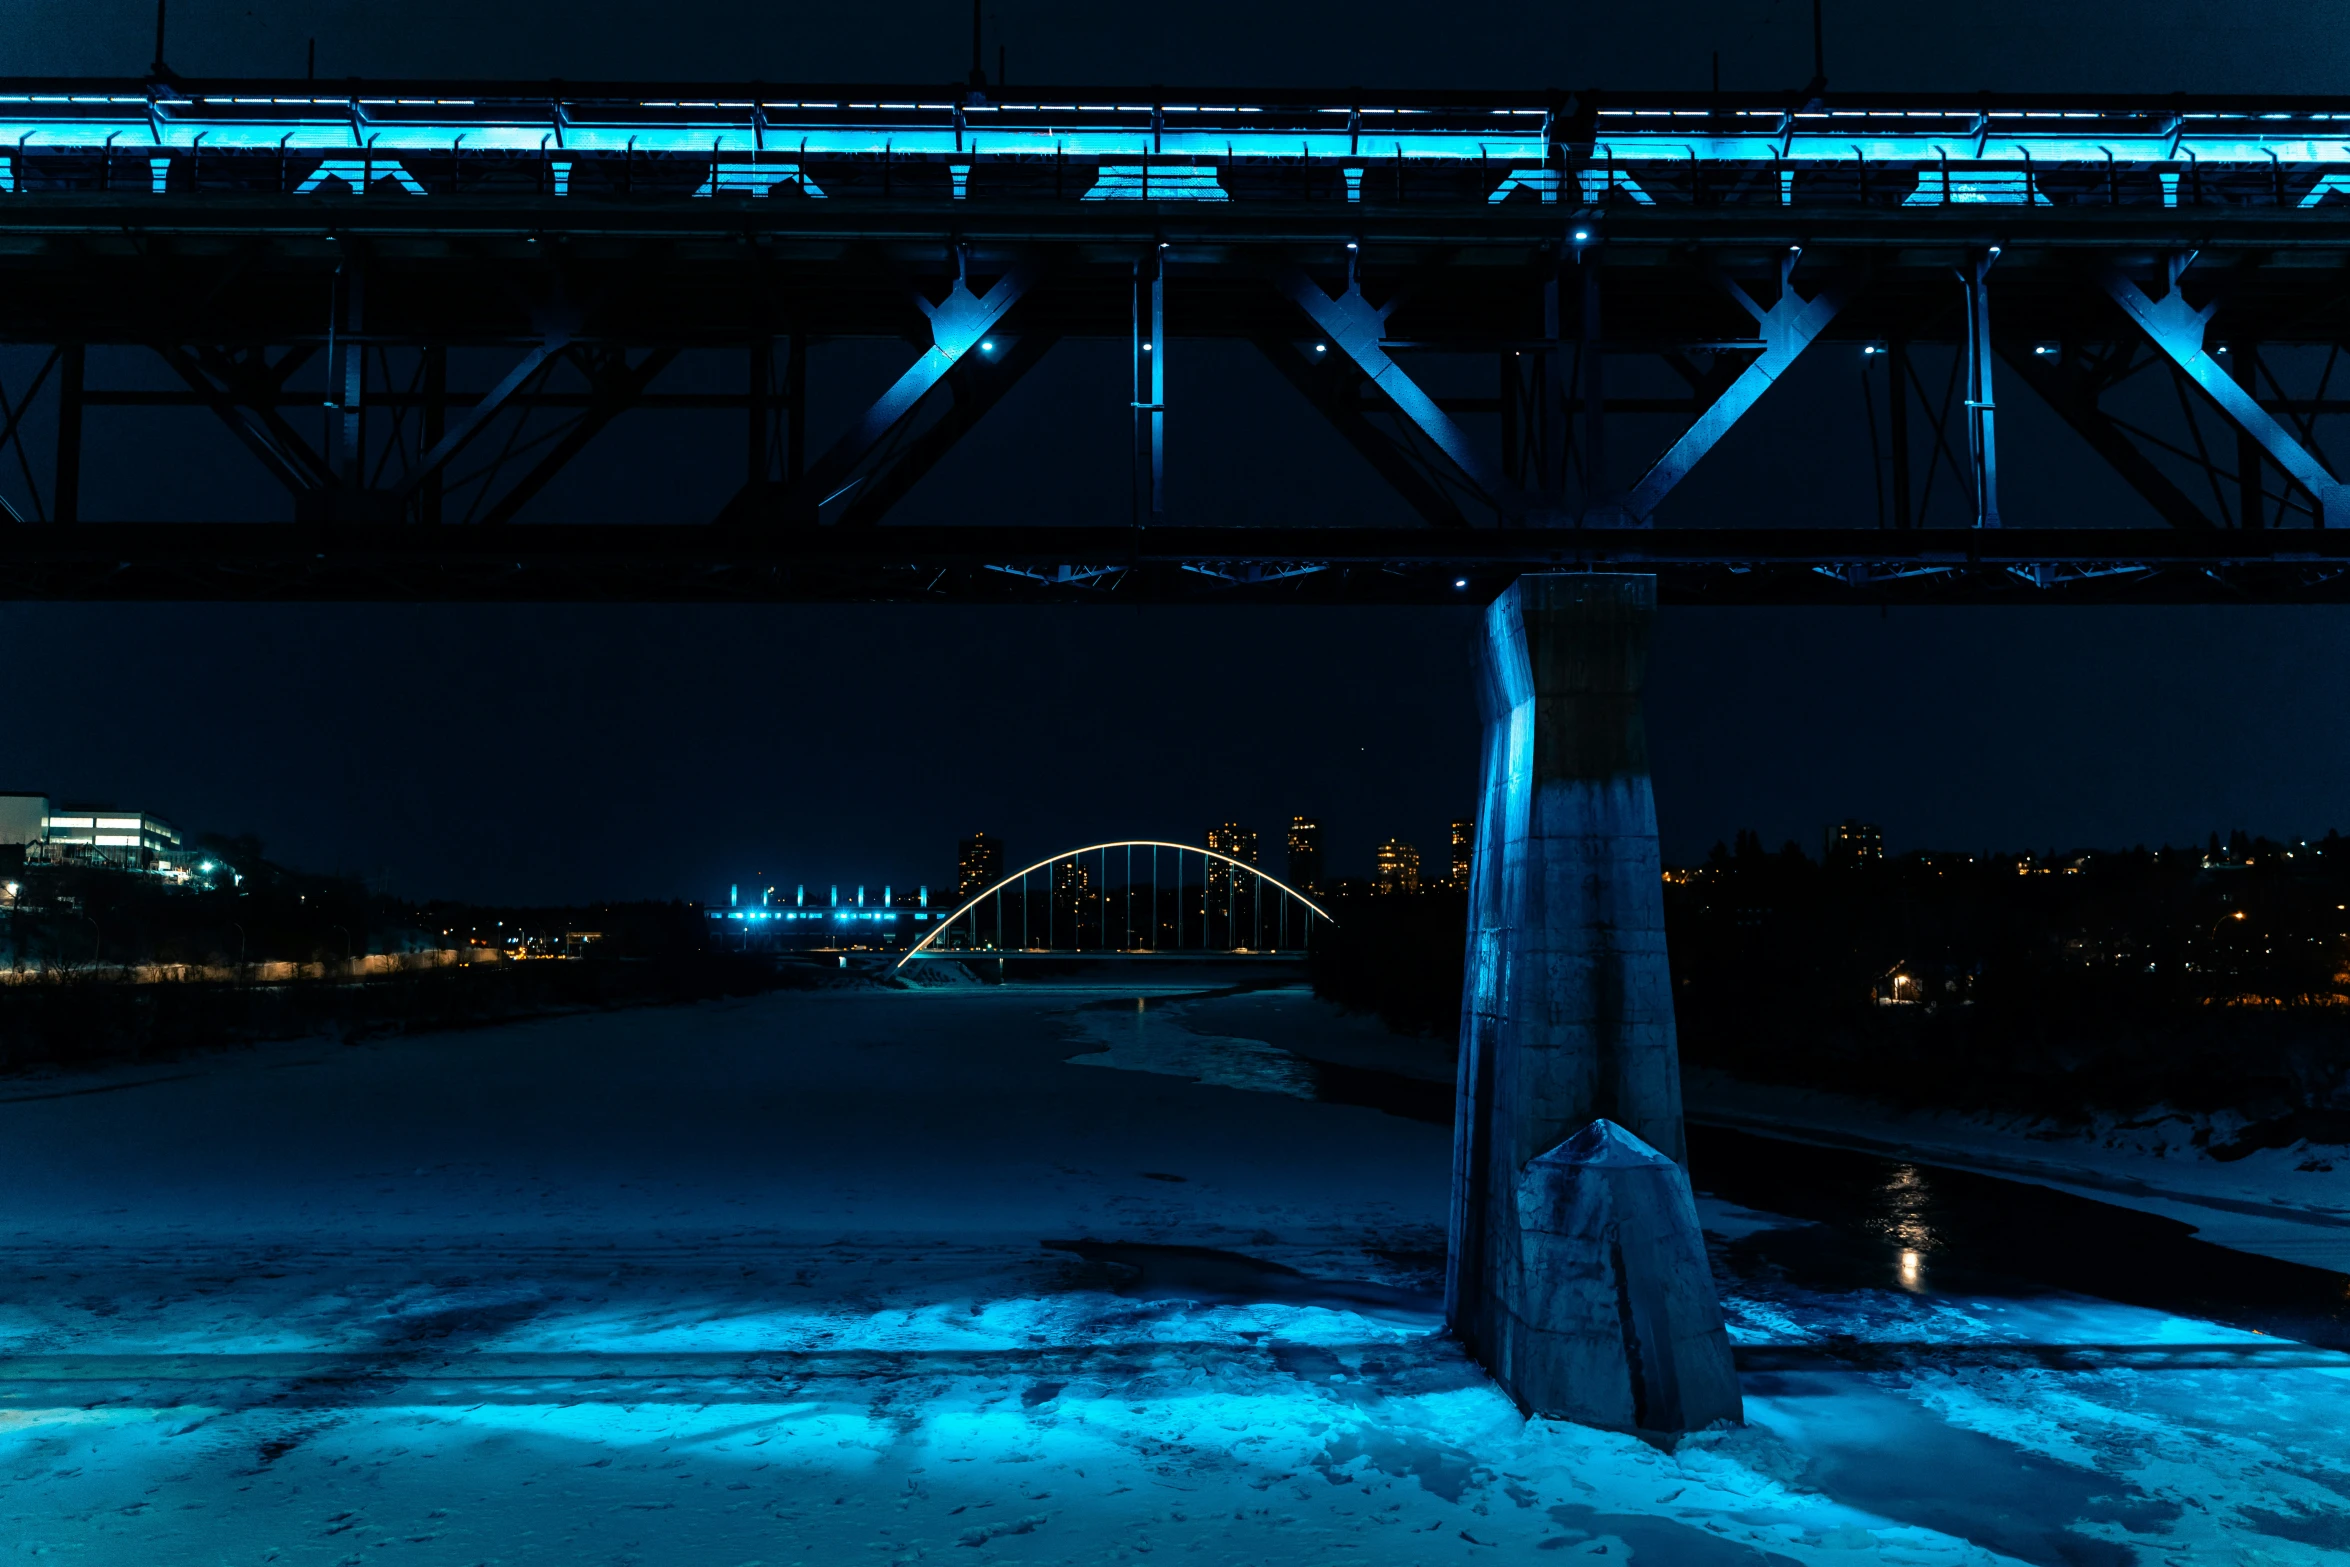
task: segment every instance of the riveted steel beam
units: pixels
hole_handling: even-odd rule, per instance
[[[1782,263],[1779,296],[1767,310],[1726,275],[1717,281],[1754,318],[1764,342],[1763,352],[1743,370],[1681,437],[1655,462],[1627,497],[1626,510],[1642,525],[1650,524],[1661,501],[1761,398],[1778,381],[1842,309],[1848,293],[1843,285],[1832,281],[1807,301],[1795,289],[1791,278],[1801,251],[1792,249]]]
[[[1333,298],[1300,269],[1294,269],[1283,276],[1283,289],[1325,335],[1331,348],[1351,361],[1394,408],[1437,448],[1485,503],[1509,518],[1528,511],[1527,497],[1481,454],[1451,417],[1396,363],[1381,345],[1386,320],[1398,301],[1379,308],[1370,304],[1352,277],[1345,292]]]
[[[1425,472],[1416,455],[1365,416],[1354,371],[1348,362],[1283,339],[1259,338],[1256,344],[1262,354],[1430,526],[1460,529],[1468,524],[1453,496]]]
[[[813,522],[825,504],[840,498],[861,482],[857,473],[964,357],[979,349],[1009,309],[1029,291],[1036,277],[1032,267],[1017,263],[982,294],[973,293],[960,269],[944,300],[934,303],[918,292],[913,300],[929,321],[932,345],[860,416],[856,423],[783,494],[779,510],[794,521]],[[752,498],[744,495],[728,511],[737,515]]]
[[[509,523],[540,490],[617,416],[635,405],[644,388],[675,360],[676,348],[654,349],[633,365],[628,362],[625,351],[612,350],[591,370],[594,398],[557,442],[483,513],[481,520],[484,525]]]
[[[434,443],[396,485],[395,492],[403,501],[444,469],[448,461],[487,427],[488,423],[569,345],[570,336],[561,330],[551,332],[531,348]]]
[[[2199,310],[2187,302],[2177,284],[2185,265],[2182,257],[2168,264],[2169,288],[2160,299],[2152,297],[2118,268],[2104,275],[2105,289],[2157,348],[2178,366],[2291,480],[2310,494],[2316,505],[2318,525],[2350,517],[2350,488],[2334,477],[2323,463],[2254,398],[2253,394],[2210,354],[2205,345],[2206,326],[2219,305],[2216,299]]]
[[[2135,444],[2101,407],[2102,379],[2067,353],[2007,335],[1994,334],[1994,346],[2010,370],[2032,389],[2172,527],[2208,531],[2213,520]]]
[[[944,378],[953,400],[943,413],[867,477],[844,509],[838,521],[843,528],[879,524],[889,509],[905,496],[1045,355],[1059,339],[1052,334],[1031,332],[1009,339],[1001,353],[988,357],[968,356]]]

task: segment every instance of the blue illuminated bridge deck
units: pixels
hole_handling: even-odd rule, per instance
[[[1961,99],[1953,95],[1827,102],[1595,95],[1144,94],[1130,89],[977,92],[899,87],[807,88],[391,82],[370,84],[16,81],[0,84],[0,139],[7,191],[241,196],[388,191],[418,197],[704,198],[729,195],[848,202],[1230,202],[1238,206],[1484,204],[1698,208],[2034,206],[2062,209],[2311,208],[2350,194],[2350,100]]]
[[[1668,601],[2328,601],[2350,596],[2350,492],[2326,443],[2350,405],[2337,362],[2350,330],[2350,99],[1343,92],[426,82],[212,82],[0,80],[0,523],[0,581],[14,597],[184,598],[1458,601],[1533,568],[1653,571]],[[1128,355],[1132,493],[1103,512],[906,527],[892,513],[1056,346],[1092,338]],[[1168,479],[1166,452],[1196,428],[1165,367],[1208,338],[1252,348],[1401,504],[1376,528],[1333,486],[1272,527],[1221,527]],[[1853,403],[1856,374],[1869,423],[1819,461],[1875,467],[1827,511],[1756,494],[1749,516],[1691,504],[1679,485],[1764,400]],[[720,420],[743,452],[723,502],[686,516],[584,511],[552,480],[647,409]],[[187,409],[261,465],[279,502],[238,520],[91,516],[81,476],[92,461],[145,462],[160,411]],[[878,399],[813,372],[810,347],[863,339],[911,361]],[[2071,462],[2097,470],[2093,510],[2020,506],[2015,485]],[[2032,461],[2001,476],[2001,409],[2035,403]],[[217,519],[190,465],[187,512]]]

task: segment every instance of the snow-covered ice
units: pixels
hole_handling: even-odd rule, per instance
[[[348,1046],[311,1044],[98,1076],[0,1081],[0,1556],[96,1563],[750,1563],[1138,1561],[1396,1563],[1525,1558],[1655,1563],[2318,1563],[2350,1552],[2350,1354],[2045,1289],[1952,1294],[1933,1280],[1824,1285],[1783,1264],[1804,1226],[1716,1200],[1703,1204],[1743,1365],[1750,1423],[1659,1450],[1632,1439],[1522,1419],[1440,1332],[1428,1302],[1441,1256],[1449,1144],[1445,1126],[1304,1096],[1286,1053],[1417,1075],[1411,1050],[1296,994],[1215,1001],[1066,989],[800,993]]]

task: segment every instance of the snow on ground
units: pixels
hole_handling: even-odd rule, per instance
[[[2350,1356],[2075,1296],[1807,1284],[1770,1250],[1806,1233],[1775,1216],[1708,1202],[1751,1420],[1674,1450],[1520,1416],[1438,1331],[1427,1297],[1441,1253],[1449,1138],[1445,1127],[1297,1095],[1274,1046],[1316,1034],[1318,1007],[1302,995],[1260,1003],[1284,1016],[1237,1054],[1181,1026],[1187,1009],[1122,993],[962,988],[797,994],[341,1047],[316,1044],[95,1077],[0,1081],[0,1557],[95,1563],[342,1563],[1421,1562],[1524,1558],[1655,1563],[2321,1563],[2350,1549],[2350,1456],[2335,1427],[2350,1391]],[[1389,1048],[1322,1014],[1334,1056]]]
[[[2184,1221],[2210,1243],[2350,1274],[2350,1158],[2302,1142],[2225,1161],[2213,1159],[2202,1143],[2225,1141],[2233,1126],[2180,1115],[2103,1119],[2087,1128],[2058,1127],[2042,1120],[1933,1111],[1896,1112],[1870,1101],[1808,1089],[1752,1084],[1711,1073],[1691,1072],[1685,1082],[1686,1111],[1694,1120],[1840,1147],[1879,1151],[1922,1162],[2023,1180]]]

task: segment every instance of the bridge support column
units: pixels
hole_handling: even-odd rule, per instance
[[[1665,1224],[1669,1202],[1616,1207],[1617,1218],[1564,1239],[1520,1197],[1535,1161],[1603,1119],[1667,1158],[1687,1208],[1682,1108],[1663,919],[1660,856],[1640,705],[1656,580],[1642,575],[1523,576],[1487,610],[1482,659],[1483,781],[1471,894],[1459,1076],[1447,1310],[1450,1327],[1523,1405],[1538,1413],[1660,1430],[1680,1429],[1679,1417],[1649,1406],[1615,1420],[1600,1389],[1560,1389],[1557,1365],[1582,1367],[1566,1380],[1638,1386],[1648,1332],[1633,1329],[1662,1311],[1679,1321],[1692,1300],[1714,1314],[1711,1333],[1670,1335],[1698,1347],[1681,1380],[1728,1390],[1728,1405],[1699,1399],[1691,1423],[1737,1414],[1735,1381],[1695,1222]],[[1561,1361],[1555,1341],[1582,1328],[1558,1316],[1567,1300],[1609,1281],[1622,1294],[1624,1333]],[[1639,1239],[1635,1248],[1605,1238],[1618,1229]],[[1584,1277],[1562,1288],[1562,1267]]]

